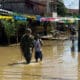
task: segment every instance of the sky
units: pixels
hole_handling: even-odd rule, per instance
[[[72,9],[78,9],[79,7],[79,0],[63,0],[66,7]]]

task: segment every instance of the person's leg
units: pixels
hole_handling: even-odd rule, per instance
[[[38,62],[38,58],[36,58],[36,62]]]
[[[29,63],[31,62],[32,52],[31,54],[29,50],[28,52],[25,48],[21,48],[22,54],[24,57],[26,61],[26,63],[30,64]]]
[[[31,53],[26,53],[24,56],[25,59],[27,64],[29,64],[31,61],[31,57],[32,57]]]
[[[28,65],[31,61],[31,57],[29,57],[27,58],[26,59]]]
[[[37,63],[38,61],[38,52],[35,52],[35,59]]]
[[[41,50],[40,53],[40,61],[42,61],[43,56]]]

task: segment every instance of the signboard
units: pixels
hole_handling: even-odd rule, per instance
[[[53,18],[57,18],[57,12],[53,12],[52,15]]]

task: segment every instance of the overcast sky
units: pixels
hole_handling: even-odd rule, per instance
[[[72,9],[78,9],[79,5],[79,0],[63,0],[65,4],[66,7]]]

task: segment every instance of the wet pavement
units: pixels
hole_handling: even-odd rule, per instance
[[[71,41],[69,40],[47,40],[49,41],[44,41],[43,52],[43,61],[41,62],[35,63],[34,54],[33,52],[33,55],[32,60],[30,64],[25,64],[25,61],[23,57],[22,56],[20,49],[18,45],[13,45],[6,47],[0,47],[0,80],[80,80],[80,53],[77,52],[77,41],[74,42],[73,47]]]

